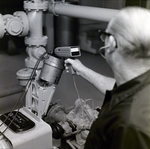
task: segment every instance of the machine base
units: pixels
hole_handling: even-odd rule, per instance
[[[34,123],[35,125],[34,127],[27,130],[22,131],[18,132],[17,133],[12,130],[9,128],[5,131],[3,135],[0,135],[0,145],[1,149],[12,149],[12,148],[15,149],[52,149],[52,131],[50,125],[49,125],[41,119],[37,117],[27,109],[25,108],[23,108],[19,110],[21,114],[22,114]],[[0,120],[0,125],[2,125],[0,128],[0,132],[2,132],[8,127],[1,121]],[[8,147],[9,145],[9,148]]]

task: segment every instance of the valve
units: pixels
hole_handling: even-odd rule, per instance
[[[12,15],[5,15],[3,16],[6,32],[11,35],[16,36],[26,36],[28,34],[29,28],[29,23],[27,15],[23,12],[22,11],[18,11],[16,12]]]
[[[3,37],[5,32],[4,21],[2,15],[0,13],[0,38],[2,38]]]
[[[6,24],[6,29],[9,34],[14,36],[18,35],[22,32],[23,28],[22,24],[18,18],[13,18],[9,20],[8,20]]]

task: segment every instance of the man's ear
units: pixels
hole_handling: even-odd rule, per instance
[[[109,37],[109,43],[111,48],[109,49],[114,50],[116,48],[116,44],[117,44],[115,39],[112,35],[110,36]],[[113,51],[112,50],[112,52],[113,52]]]

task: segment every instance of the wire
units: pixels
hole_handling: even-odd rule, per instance
[[[74,85],[77,95],[78,99],[80,99],[80,96],[78,88],[77,88],[75,76],[73,74],[73,81]]]
[[[21,95],[19,98],[19,99],[13,108],[10,112],[10,114],[15,110],[21,99],[24,93],[23,91]],[[5,120],[1,123],[0,127],[6,122],[9,117],[8,115]]]
[[[94,104],[93,99],[86,99],[85,101],[86,103],[91,100],[92,102],[92,110],[94,110]]]
[[[84,105],[82,104],[84,104],[81,98],[80,97],[79,91],[77,87],[75,76],[73,74],[73,79],[75,90],[76,90],[77,96],[80,101],[79,103],[82,107],[82,115],[83,117],[84,109]],[[75,110],[76,112],[76,109]]]
[[[21,98],[23,95],[24,93],[24,95],[23,99],[25,99],[25,96],[29,88],[34,77],[36,71],[40,62],[44,57],[46,54],[45,52],[44,54],[42,54],[38,60],[35,65],[28,81],[26,85],[25,89],[21,95],[19,99],[11,111],[10,114],[14,111],[12,110],[16,110],[15,109],[19,103],[21,99]],[[2,134],[3,136],[5,132],[13,122],[17,116],[17,115],[19,111],[23,105],[23,100],[22,101],[20,104],[20,109],[19,107],[16,113],[11,121],[9,125],[7,125],[7,127],[3,130],[5,131],[1,132],[0,137]],[[9,116],[9,114],[5,120],[4,120],[0,126],[0,127],[8,120]]]
[[[46,54],[47,53],[42,54],[41,56],[36,63],[31,74],[28,82],[26,86],[26,89],[24,90],[28,90],[29,87],[28,86],[30,86],[35,74],[35,72],[37,69],[40,62],[44,57]],[[28,85],[28,84],[29,84],[30,85]],[[28,88],[27,89],[27,87],[28,87]]]
[[[76,109],[80,103],[81,107],[82,105],[82,113],[81,113],[83,117],[84,111],[88,117],[90,121],[93,119],[90,114],[87,107],[84,106],[84,103],[88,104],[87,103],[87,101],[92,100],[92,111],[94,108],[94,103],[92,99],[87,99],[85,100],[80,98],[79,90],[78,90],[75,77],[73,74],[73,80],[75,89],[77,93],[78,99],[81,101],[76,105],[75,110],[76,112]]]

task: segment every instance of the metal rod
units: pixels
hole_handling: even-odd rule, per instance
[[[112,17],[116,14],[117,14],[118,10],[114,9],[99,8],[97,7],[82,6],[69,4],[55,3],[54,4],[50,3],[49,6],[49,12],[54,14],[55,15],[63,15],[72,17],[81,18],[92,20],[99,21],[109,22]]]

